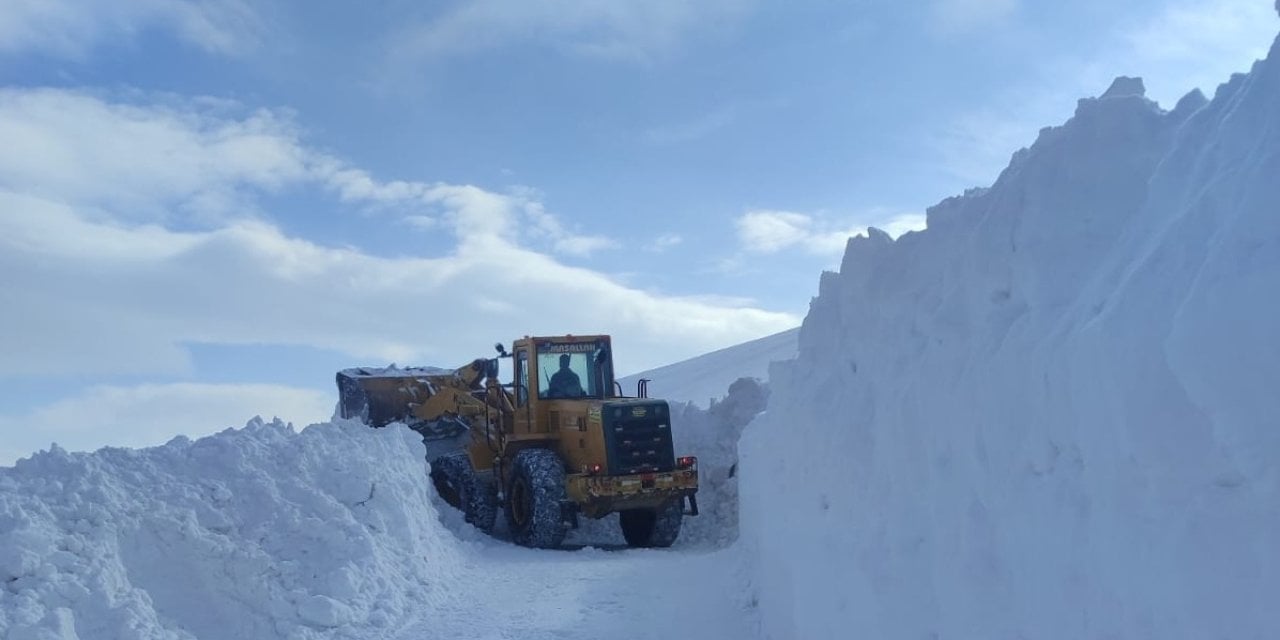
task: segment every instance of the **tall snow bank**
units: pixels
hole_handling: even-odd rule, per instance
[[[70,454],[56,448],[0,470],[0,639],[264,638],[370,637],[369,630],[386,629],[443,597],[461,567],[455,538],[442,529],[430,499],[421,439],[400,426],[374,430],[354,422],[314,425],[298,433],[284,424],[253,421],[245,427],[193,441],[180,437],[161,447],[146,450],[104,449],[92,454]]]
[[[928,230],[894,240],[879,232],[851,240],[839,273],[826,273],[801,332],[799,358],[772,368],[770,410],[748,427],[742,442],[742,538],[757,559],[752,572],[765,638],[1266,638],[1280,631],[1280,427],[1280,72],[1280,41],[1267,60],[1222,86],[1210,103],[1194,94],[1167,113],[1141,95],[1141,84],[1124,78],[1102,98],[1082,100],[1074,117],[1018,153],[994,186],[945,201],[929,211]]]

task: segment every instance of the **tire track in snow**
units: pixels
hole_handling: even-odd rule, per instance
[[[754,610],[739,568],[739,550],[731,548],[712,552],[636,549],[610,551],[591,546],[575,550],[538,550],[516,547],[503,541],[482,536],[445,513],[441,519],[463,540],[467,554],[462,582],[448,587],[449,604],[423,612],[417,621],[405,627],[398,636],[401,640],[448,638],[486,640],[591,640],[623,634],[630,640],[682,638],[747,639],[757,637]]]

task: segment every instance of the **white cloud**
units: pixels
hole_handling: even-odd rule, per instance
[[[1000,23],[1014,13],[1018,7],[1020,0],[934,0],[931,10],[935,28],[946,33],[956,33],[972,31],[996,23]]]
[[[1247,71],[1254,60],[1264,57],[1276,33],[1275,15],[1263,3],[1253,0],[1200,0],[1174,4],[1150,23],[1123,37],[1125,52],[1134,69],[1130,74],[1144,76],[1151,96],[1170,109],[1177,98],[1194,88],[1198,88],[1211,97],[1215,86],[1227,81],[1232,73]],[[1115,76],[1120,73],[1110,72],[1103,75]]]
[[[554,245],[555,252],[575,256],[587,256],[599,250],[618,246],[616,241],[602,236],[569,236],[555,240]]]
[[[936,156],[951,174],[971,185],[990,185],[1009,161],[1015,151],[1031,144],[1039,128],[1052,120],[1054,111],[1074,101],[1061,102],[1052,100],[1047,96],[1028,96],[1014,104],[998,100],[991,106],[959,115],[942,123],[934,143]],[[1030,112],[1041,114],[1044,120],[1033,120],[1025,115]]]
[[[271,190],[306,178],[319,169],[313,165],[323,159],[308,157],[287,117],[267,111],[250,112],[235,120],[223,117],[224,105],[185,104],[180,107],[157,105],[145,107],[109,102],[95,95],[52,89],[0,89],[0,138],[6,142],[0,153],[0,184],[19,185],[25,194],[42,196],[79,206],[101,206],[134,220],[164,218],[175,210],[215,217],[228,211],[243,211],[246,189]]]
[[[499,195],[471,185],[382,182],[304,146],[290,128],[269,113],[226,118],[190,108],[121,106],[75,92],[0,92],[0,130],[27,137],[20,144],[0,146],[0,268],[0,308],[24,310],[6,316],[0,338],[0,375],[188,373],[191,365],[183,343],[301,345],[343,351],[357,364],[414,363],[454,366],[487,351],[487,344],[525,334],[610,332],[618,336],[617,362],[623,371],[653,366],[789,328],[800,321],[796,316],[632,289],[603,274],[562,264],[536,247],[579,254],[603,247],[610,240],[569,231],[526,192]],[[265,220],[230,211],[193,229],[165,203],[183,203],[199,193],[229,194],[252,205],[261,191],[284,188],[324,190],[347,202],[398,208],[412,225],[428,215],[455,236],[453,250],[431,258],[385,258],[355,250],[322,246],[287,234]],[[119,130],[135,131],[132,146],[125,146]],[[124,159],[99,149],[104,146],[128,151]],[[41,141],[55,148],[42,159]]]
[[[618,242],[602,236],[581,235],[568,231],[558,218],[546,212],[542,204],[529,199],[529,195],[519,196],[521,210],[530,224],[528,228],[534,237],[550,241],[555,252],[575,256],[586,256],[599,250],[616,247]]]
[[[405,223],[414,228],[421,231],[432,231],[441,227],[441,222],[436,218],[424,215],[408,215],[403,218]]]
[[[180,345],[186,342],[307,345],[344,351],[363,364],[410,362],[450,366],[466,362],[493,342],[522,334],[610,332],[618,336],[619,367],[633,369],[664,363],[794,326],[796,316],[749,308],[727,307],[627,288],[598,273],[568,266],[495,235],[481,233],[466,237],[451,256],[427,259],[385,259],[346,249],[327,248],[284,235],[275,227],[246,221],[208,232],[173,232],[153,227],[123,228],[85,221],[64,207],[0,192],[0,208],[11,213],[0,220],[0,267],[13,278],[0,292],[0,304],[24,312],[6,319],[7,330],[0,337],[0,375],[31,375],[73,372],[185,372],[188,366]],[[34,235],[60,236],[66,239],[30,248],[17,239]],[[80,242],[76,238],[111,237],[110,243]],[[509,311],[497,310],[486,301],[504,301]]]
[[[261,109],[248,111],[226,101],[195,100],[139,105],[111,102],[99,95],[53,89],[0,89],[0,138],[9,143],[0,155],[0,183],[24,194],[73,206],[83,213],[95,208],[111,211],[110,218],[136,222],[196,221],[209,226],[231,219],[253,217],[258,195],[300,185],[319,185],[334,192],[341,200],[376,212],[400,215],[405,223],[419,229],[438,229],[443,217],[451,217],[462,236],[490,233],[513,239],[522,233],[563,254],[582,256],[617,245],[610,238],[573,232],[538,202],[536,192],[526,188],[500,195],[472,186],[398,180],[382,182],[336,158],[307,148],[289,114]]]
[[[416,58],[473,52],[527,43],[553,46],[571,54],[637,61],[644,61],[667,54],[692,33],[699,30],[705,31],[731,20],[744,12],[751,0],[704,0],[696,3],[683,0],[615,0],[608,2],[589,0],[554,0],[535,2],[516,0],[475,0],[460,5],[408,30],[400,36],[397,48],[401,55]]]
[[[722,108],[686,122],[651,127],[643,132],[643,139],[649,144],[660,146],[679,144],[698,140],[716,131],[731,125],[737,117],[737,109],[731,106]]]
[[[678,245],[683,243],[683,237],[677,234],[672,233],[669,233],[658,236],[645,248],[650,251],[660,253]]]
[[[241,0],[121,0],[105,2],[80,2],[73,0],[8,0],[0,14],[0,54],[33,51],[74,59],[84,58],[94,47],[102,44],[131,40],[151,28],[173,31],[181,39],[211,53],[235,55],[255,46],[263,36],[264,24],[248,2]]]
[[[740,241],[748,251],[760,253],[772,253],[794,245],[802,244],[811,237],[813,222],[810,216],[792,212],[760,210],[747,212],[736,221]]]
[[[748,212],[737,219],[736,224],[739,238],[744,250],[752,253],[769,254],[793,248],[799,248],[814,255],[837,255],[844,251],[848,238],[865,233],[868,225],[841,225],[805,214],[785,211],[757,210]],[[919,214],[904,214],[888,216],[875,214],[876,222],[870,223],[895,237],[908,231],[924,229],[925,217]],[[731,262],[722,266],[727,269],[735,268],[735,263]]]
[[[336,401],[332,393],[317,390],[265,384],[177,384],[149,384],[132,387],[106,386],[91,387],[76,395],[24,414],[0,414],[0,433],[5,434],[4,448],[0,450],[0,465],[12,464],[16,458],[47,447],[54,442],[68,451],[90,450],[105,446],[141,447],[160,444],[177,435],[197,437],[227,428],[240,427],[256,415],[268,420],[277,417],[298,427],[327,420],[332,416]]]
[[[916,214],[903,214],[897,215],[872,225],[881,230],[886,232],[890,237],[897,238],[911,231],[920,231],[925,229],[927,225],[927,217],[923,214]],[[859,233],[865,233],[865,228],[864,230]]]

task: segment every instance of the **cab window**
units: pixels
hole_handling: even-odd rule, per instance
[[[539,397],[543,399],[572,398],[580,398],[589,395],[590,375],[587,356],[583,353],[542,353],[538,355],[539,368],[541,375]]]
[[[524,406],[528,400],[529,386],[528,361],[528,351],[523,349],[517,352],[515,377],[516,385],[517,406]]]
[[[612,372],[608,366],[609,360],[605,344],[595,342],[578,343],[547,343],[538,345],[536,363],[537,369],[535,373],[539,378],[539,399],[605,398],[612,386]]]

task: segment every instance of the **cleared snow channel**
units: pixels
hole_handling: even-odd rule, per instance
[[[399,426],[375,430],[351,421],[314,425],[299,432],[286,424],[259,421],[195,441],[179,438],[152,450],[106,449],[93,453],[42,452],[0,471],[0,637],[8,640],[206,638],[596,638],[625,629],[629,638],[655,638],[696,631],[715,637],[744,637],[752,623],[731,582],[744,580],[730,553],[581,548],[554,552],[523,549],[478,533],[431,494],[422,444],[414,433]]]

